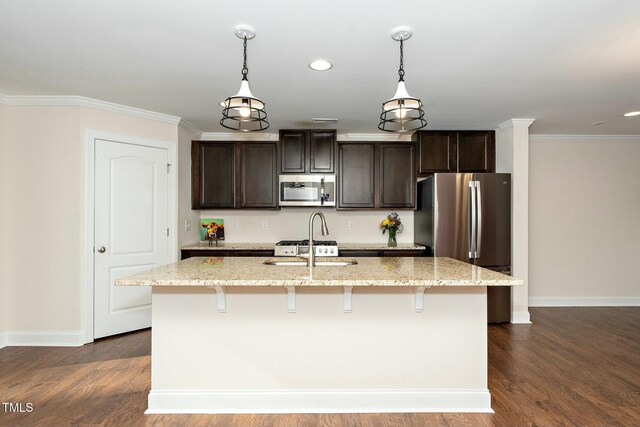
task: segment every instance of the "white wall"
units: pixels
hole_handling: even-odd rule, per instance
[[[559,305],[640,305],[640,278],[637,267],[640,261],[640,137],[531,137],[530,152],[530,306]]]
[[[6,199],[6,188],[9,182],[6,173],[6,161],[7,157],[6,150],[6,133],[7,129],[6,116],[6,107],[0,103],[0,348],[4,347],[4,333],[6,329],[6,316],[7,306],[6,283],[5,273],[6,265],[6,235],[8,225],[6,221],[7,200]]]
[[[300,240],[308,237],[308,221],[311,213],[317,209],[309,208],[283,208],[278,211],[234,210],[201,211],[201,218],[223,218],[225,226],[225,239],[230,242],[255,242],[274,243],[282,239]],[[330,240],[335,240],[339,243],[387,243],[387,235],[382,235],[378,225],[391,211],[387,210],[371,211],[337,211],[331,208],[322,208],[330,233],[327,237],[321,236],[319,222],[317,218],[314,230],[314,238]],[[398,213],[405,227],[402,233],[397,234],[397,243],[413,243],[413,211],[405,211],[399,210]],[[262,221],[267,221],[268,225],[267,231],[262,229]],[[353,223],[353,228],[349,230],[349,222]]]
[[[182,124],[178,128],[178,147],[177,151],[178,157],[178,223],[177,227],[178,233],[178,245],[182,246],[199,241],[199,224],[200,212],[191,209],[191,142],[198,137],[197,133]],[[185,230],[185,222],[189,222],[192,226],[190,231]]]
[[[7,209],[5,214],[3,240],[7,250],[4,256],[3,280],[7,286],[6,328],[10,331],[57,331],[65,333],[79,333],[82,327],[82,291],[84,276],[84,232],[85,129],[90,129],[169,141],[177,141],[177,126],[146,119],[84,107],[66,106],[6,106],[7,130],[5,145],[5,176],[11,179],[5,198]]]

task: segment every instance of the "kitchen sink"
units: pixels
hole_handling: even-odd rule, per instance
[[[329,257],[317,257],[315,261],[316,266],[345,266],[358,264],[356,260],[347,258]],[[308,261],[304,258],[289,258],[283,257],[281,258],[276,258],[268,259],[262,263],[268,265],[289,266],[306,266]]]

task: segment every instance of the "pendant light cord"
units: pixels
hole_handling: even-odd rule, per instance
[[[248,72],[247,63],[247,38],[245,35],[243,45],[244,52],[244,56],[242,72],[242,76],[243,76],[242,80],[248,80],[247,77]]]
[[[400,65],[398,73],[399,75],[399,81],[404,81],[404,76],[405,74],[403,66],[403,40],[404,39],[400,38]]]

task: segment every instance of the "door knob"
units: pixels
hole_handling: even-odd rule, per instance
[[[106,250],[107,249],[103,246],[99,246],[97,250],[100,253],[104,253]]]

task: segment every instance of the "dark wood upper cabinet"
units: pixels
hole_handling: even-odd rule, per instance
[[[336,171],[334,165],[335,161],[336,130],[280,130],[281,173],[286,174],[315,173],[332,174]]]
[[[415,143],[379,143],[379,207],[384,208],[415,208],[416,192],[415,155]]]
[[[234,143],[218,142],[205,142],[193,141],[192,146],[192,209],[223,208],[235,208],[236,174],[236,155]]]
[[[338,143],[338,209],[381,208],[413,209],[416,205],[415,143],[411,142],[368,142]]]
[[[261,142],[259,143],[249,142],[247,143],[239,143],[240,154],[239,158],[241,163],[239,185],[240,183],[240,207],[245,208],[276,208],[278,204],[277,177],[275,171],[277,171],[277,156],[278,144],[274,142]]]
[[[418,151],[417,162],[417,171],[419,176],[427,176],[434,173],[445,172],[495,172],[495,131],[419,131],[414,134],[412,139],[416,142]]]
[[[338,196],[337,207],[349,209],[352,208],[375,208],[375,198],[374,194],[375,188],[375,143],[340,143],[338,150]]]
[[[430,174],[438,172],[455,172],[456,168],[456,149],[457,133],[445,131],[443,132],[436,131],[432,132],[416,132],[412,139],[416,141],[418,153],[417,159],[418,161],[418,174]]]
[[[458,131],[457,152],[457,172],[495,172],[495,131]]]
[[[334,162],[336,139],[336,131],[309,131],[309,147],[310,157],[309,155],[310,165],[309,172],[314,173],[320,173],[333,174],[335,170],[334,166]]]
[[[224,142],[192,141],[192,209],[243,208],[264,208],[273,209],[278,207],[277,179],[278,165],[278,142]]]
[[[280,131],[281,165],[282,169],[281,170],[282,173],[304,173],[306,168],[306,159],[307,135],[305,131]]]

